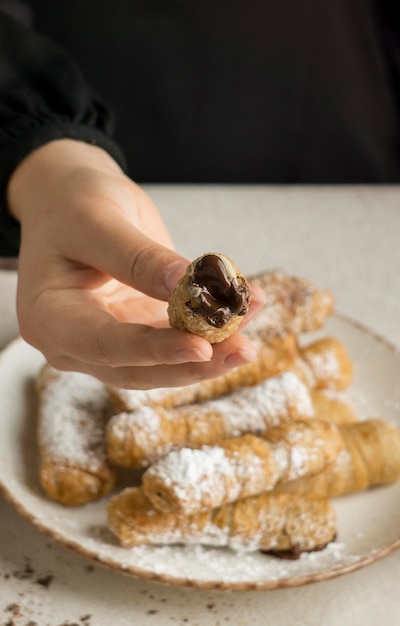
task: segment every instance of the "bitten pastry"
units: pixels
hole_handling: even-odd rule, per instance
[[[335,539],[336,532],[336,517],[333,507],[327,499],[304,498],[283,494],[277,495],[263,494],[238,501],[213,510],[209,510],[190,516],[178,516],[174,513],[164,514],[155,509],[140,488],[128,488],[112,498],[108,506],[108,525],[122,546],[129,547],[147,544],[200,544],[218,547],[228,547],[236,551],[250,551],[261,550],[284,557],[295,558],[305,551],[319,550]]]
[[[132,412],[124,412],[114,415],[108,423],[106,431],[109,458],[118,465],[133,467],[146,467],[174,449],[185,447],[197,448],[203,445],[217,444],[222,439],[247,433],[261,433],[284,422],[314,417],[314,409],[308,388],[291,372],[285,372],[279,376],[270,378],[256,385],[239,389],[218,399],[195,405],[187,405],[171,408],[143,406]]]
[[[117,410],[125,412],[130,412],[145,406],[170,408],[189,404],[193,404],[217,398],[236,389],[254,385],[264,380],[294,368],[298,355],[295,335],[270,333],[264,339],[255,338],[253,342],[258,351],[256,360],[252,362],[229,371],[225,374],[216,378],[202,381],[190,385],[171,388],[158,388],[147,390],[136,390],[113,388],[109,388],[111,401]]]
[[[212,508],[266,491],[272,490],[279,481],[288,480],[317,472],[334,461],[343,445],[342,439],[335,426],[324,422],[312,422],[297,422],[273,429],[266,434],[269,440],[249,434],[240,437],[227,439],[214,446],[205,446],[200,449],[185,448],[171,452],[146,470],[142,478],[143,491],[152,503],[154,507],[163,512],[175,511],[181,514],[191,514],[208,508]]]
[[[96,379],[84,374],[69,372],[59,372],[46,364],[38,377],[37,386],[39,398],[38,438],[40,455],[40,482],[50,498],[64,505],[71,506],[80,505],[99,498],[108,492],[114,486],[115,474],[107,459],[104,429],[108,413],[108,394],[104,385]]]
[[[400,433],[393,425],[383,419],[370,419],[340,427],[340,431],[344,446],[333,465],[318,474],[289,482],[279,484],[276,489],[281,492],[312,495],[320,497],[334,497],[359,491],[376,486],[393,483],[400,478]]]
[[[179,328],[204,337],[212,343],[218,343],[226,339],[237,330],[243,315],[247,312],[250,301],[250,290],[246,279],[229,258],[222,254],[216,253],[207,253],[196,259],[188,266],[185,276],[181,279],[169,300],[168,313],[170,323],[172,327]]]

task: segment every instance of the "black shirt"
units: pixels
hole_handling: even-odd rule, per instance
[[[58,136],[72,136],[104,146],[123,164],[125,155],[128,172],[138,182],[314,183],[400,183],[400,0],[248,0],[244,2],[221,0],[71,0],[67,1],[31,0],[34,29],[47,39],[42,39],[24,27],[5,25],[0,12],[0,55],[9,61],[0,65],[0,182],[4,183],[17,162],[35,146]]]

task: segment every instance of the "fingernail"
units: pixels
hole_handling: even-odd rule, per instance
[[[232,369],[239,366],[244,365],[251,362],[255,360],[257,356],[257,352],[255,348],[253,351],[250,347],[249,349],[237,351],[227,356],[224,362],[224,366],[228,369]]]
[[[176,287],[178,282],[186,272],[187,266],[186,264],[180,261],[177,261],[170,266],[167,271],[165,277],[165,284],[168,290],[168,291],[172,292]]]
[[[176,352],[175,356],[178,362],[199,362],[210,361],[212,354],[212,349],[210,345],[210,351],[203,351],[199,349],[191,348],[182,349]]]

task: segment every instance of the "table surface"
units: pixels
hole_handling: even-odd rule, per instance
[[[148,191],[160,208],[179,251],[191,259],[206,251],[221,251],[232,257],[244,273],[252,273],[263,269],[280,267],[330,289],[335,293],[338,310],[362,322],[400,347],[400,244],[400,187],[318,187],[150,186]],[[390,626],[400,624],[400,551],[356,572],[327,581],[296,588],[268,591],[232,593],[181,589],[143,581],[95,565],[43,535],[22,518],[0,497],[0,626],[122,626],[126,625],[263,626],[269,622],[277,626],[300,624],[310,626],[375,626],[380,623]],[[16,272],[0,270],[0,346],[5,346],[18,332],[15,310]]]

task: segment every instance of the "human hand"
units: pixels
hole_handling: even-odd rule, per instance
[[[182,385],[217,376],[254,358],[256,353],[248,339],[239,334],[213,347],[203,338],[168,327],[167,300],[189,262],[173,251],[172,242],[155,206],[145,192],[124,174],[112,158],[101,149],[81,142],[66,139],[49,143],[30,154],[14,172],[8,187],[9,210],[21,223],[22,239],[20,252],[17,309],[21,334],[26,340],[40,350],[54,367],[63,370],[75,370],[93,375],[108,384],[130,388],[145,388]],[[248,320],[261,306],[264,294],[255,286]]]

